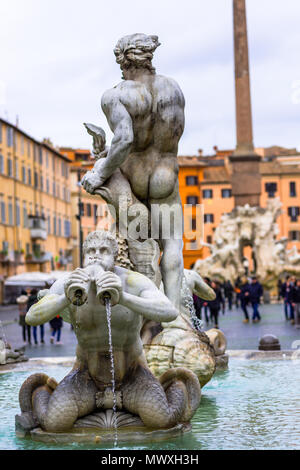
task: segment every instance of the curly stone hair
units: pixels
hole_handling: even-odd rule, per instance
[[[114,256],[115,260],[117,258],[118,252],[118,243],[117,241],[110,232],[102,230],[100,231],[101,230],[97,231],[96,231],[89,233],[83,244],[83,254],[85,255],[88,247],[95,245],[102,241],[107,241],[110,245],[112,249]]]
[[[114,53],[116,57],[116,61],[120,66],[122,70],[132,67],[139,68],[147,68],[151,73],[155,74],[155,69],[152,65],[151,61],[152,61],[154,52],[160,44],[157,36],[152,35],[150,36],[144,34],[138,33],[137,34],[129,35],[124,37],[119,40],[114,50]]]

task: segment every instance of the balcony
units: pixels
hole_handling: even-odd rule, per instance
[[[29,215],[28,218],[31,237],[32,240],[46,240],[47,238],[47,234],[46,221],[44,216],[34,215]]]

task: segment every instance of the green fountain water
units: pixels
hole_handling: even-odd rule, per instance
[[[201,404],[192,422],[192,432],[179,438],[165,442],[142,445],[132,443],[124,444],[118,444],[117,448],[128,449],[183,449],[187,450],[216,449],[300,449],[300,408],[299,401],[300,361],[283,360],[279,361],[246,361],[234,359],[230,361],[230,369],[225,372],[218,372],[204,389]],[[107,449],[115,446],[72,444],[64,446],[60,445],[50,445],[34,442],[29,438],[22,439],[15,437],[14,417],[19,411],[18,392],[23,380],[33,372],[31,370],[0,374],[0,441],[1,449]],[[56,366],[36,368],[60,380],[67,374],[69,368]]]

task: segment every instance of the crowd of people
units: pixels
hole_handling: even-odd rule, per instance
[[[34,345],[39,345],[38,336],[38,328],[40,333],[40,344],[45,344],[45,331],[44,324],[40,325],[39,327],[36,326],[32,327],[26,324],[25,319],[26,314],[29,310],[38,300],[38,290],[34,288],[32,289],[28,288],[28,289],[22,291],[20,296],[16,300],[18,305],[19,311],[19,324],[22,328],[22,335],[24,344],[32,345],[31,336],[31,327],[32,329]],[[56,344],[61,345],[61,329],[63,326],[63,321],[59,315],[50,321],[51,332],[50,343],[54,344],[56,338]]]
[[[199,299],[197,296],[193,295],[195,309],[197,317],[202,319],[202,310],[204,313],[204,317],[206,324],[213,323],[215,328],[219,328],[219,317],[221,310],[223,314],[225,314],[226,302],[230,311],[231,310],[234,302],[237,308],[241,307],[245,317],[243,321],[248,324],[250,320],[249,318],[248,307],[251,306],[252,310],[252,322],[257,323],[262,319],[259,310],[260,301],[263,294],[263,290],[262,286],[258,281],[256,277],[252,277],[250,281],[246,277],[242,279],[238,279],[234,285],[228,280],[223,283],[205,278],[205,280],[216,293],[216,298],[212,301],[206,301]]]
[[[251,319],[253,324],[261,321],[261,316],[259,308],[263,294],[263,287],[255,276],[249,279],[248,277],[238,278],[234,285],[228,280],[223,283],[205,277],[205,281],[212,287],[216,294],[216,299],[212,301],[206,301],[199,299],[197,296],[193,295],[195,309],[197,317],[202,320],[202,313],[206,324],[213,323],[215,328],[219,328],[219,317],[220,313],[225,313],[225,305],[231,311],[234,303],[237,308],[241,308],[244,315],[243,323],[249,323]],[[300,280],[292,276],[287,276],[285,282],[278,282],[278,300],[283,299],[284,313],[285,319],[293,325],[295,324],[300,326]],[[251,316],[249,312],[250,307],[252,309]]]
[[[293,324],[298,323],[300,326],[300,280],[292,276],[287,276],[285,282],[281,283],[280,281],[278,284],[279,299],[283,298],[284,311],[285,319]]]

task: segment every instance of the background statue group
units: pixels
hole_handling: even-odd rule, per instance
[[[152,428],[168,428],[180,423],[188,423],[199,406],[201,395],[199,373],[203,375],[202,386],[210,379],[215,369],[214,351],[206,336],[194,330],[185,301],[194,291],[205,299],[214,299],[214,293],[197,274],[183,270],[182,241],[172,231],[169,238],[163,238],[160,219],[157,228],[158,238],[144,241],[132,239],[121,240],[122,256],[118,267],[118,243],[109,232],[100,231],[89,234],[84,244],[84,267],[57,281],[49,291],[43,292],[41,300],[31,308],[26,317],[27,324],[36,325],[48,321],[58,314],[73,324],[78,343],[73,370],[59,384],[44,374],[34,374],[25,381],[21,388],[19,397],[22,414],[16,418],[17,426],[29,430],[39,426],[45,431],[58,432],[70,430],[84,419],[85,426],[93,424],[87,417],[114,407],[136,417],[136,423]],[[130,211],[133,205],[140,208],[141,213],[150,212],[152,204],[167,205],[170,209],[171,218],[175,217],[174,206],[179,204],[177,149],[184,127],[184,97],[177,83],[170,79],[156,74],[152,64],[153,53],[159,45],[158,37],[137,34],[121,38],[114,51],[125,80],[102,96],[102,107],[114,136],[110,148],[105,147],[105,134],[102,129],[90,124],[85,126],[93,138],[93,149],[96,160],[94,168],[84,176],[82,184],[86,191],[104,198],[115,210],[117,221],[121,226],[119,200],[125,197],[129,219],[135,216]],[[195,364],[206,358],[197,370],[198,376],[191,370],[180,365],[177,359],[163,364],[164,370],[151,368],[160,375],[159,379],[149,370],[142,342],[155,346],[171,341],[174,350],[178,331],[183,332],[180,339],[186,341],[189,334],[193,334],[193,345],[206,345],[197,349],[201,356],[190,361],[186,358],[185,364]],[[111,325],[108,324],[108,315],[102,295],[109,291],[111,300]],[[112,340],[115,381],[112,385],[112,368],[110,352],[110,331]],[[163,335],[164,327],[171,325],[171,335],[158,339],[156,335]],[[182,285],[187,285],[187,292],[181,297]],[[147,348],[148,352],[153,360],[153,349]],[[128,425],[128,421],[122,419],[123,425]],[[78,291],[84,293],[79,300]]]
[[[279,229],[276,221],[281,212],[281,201],[277,198],[268,200],[266,209],[247,206],[235,208],[231,213],[222,216],[221,221],[214,234],[214,243],[210,246],[212,255],[203,260],[198,260],[195,265],[195,269],[200,275],[218,277],[221,281],[230,280],[233,284],[237,278],[246,274],[243,262],[243,249],[247,246],[251,246],[255,267],[255,274],[267,290],[277,286],[278,278],[285,273],[296,274],[300,272],[300,256],[293,250],[287,250],[287,238],[277,239]]]

